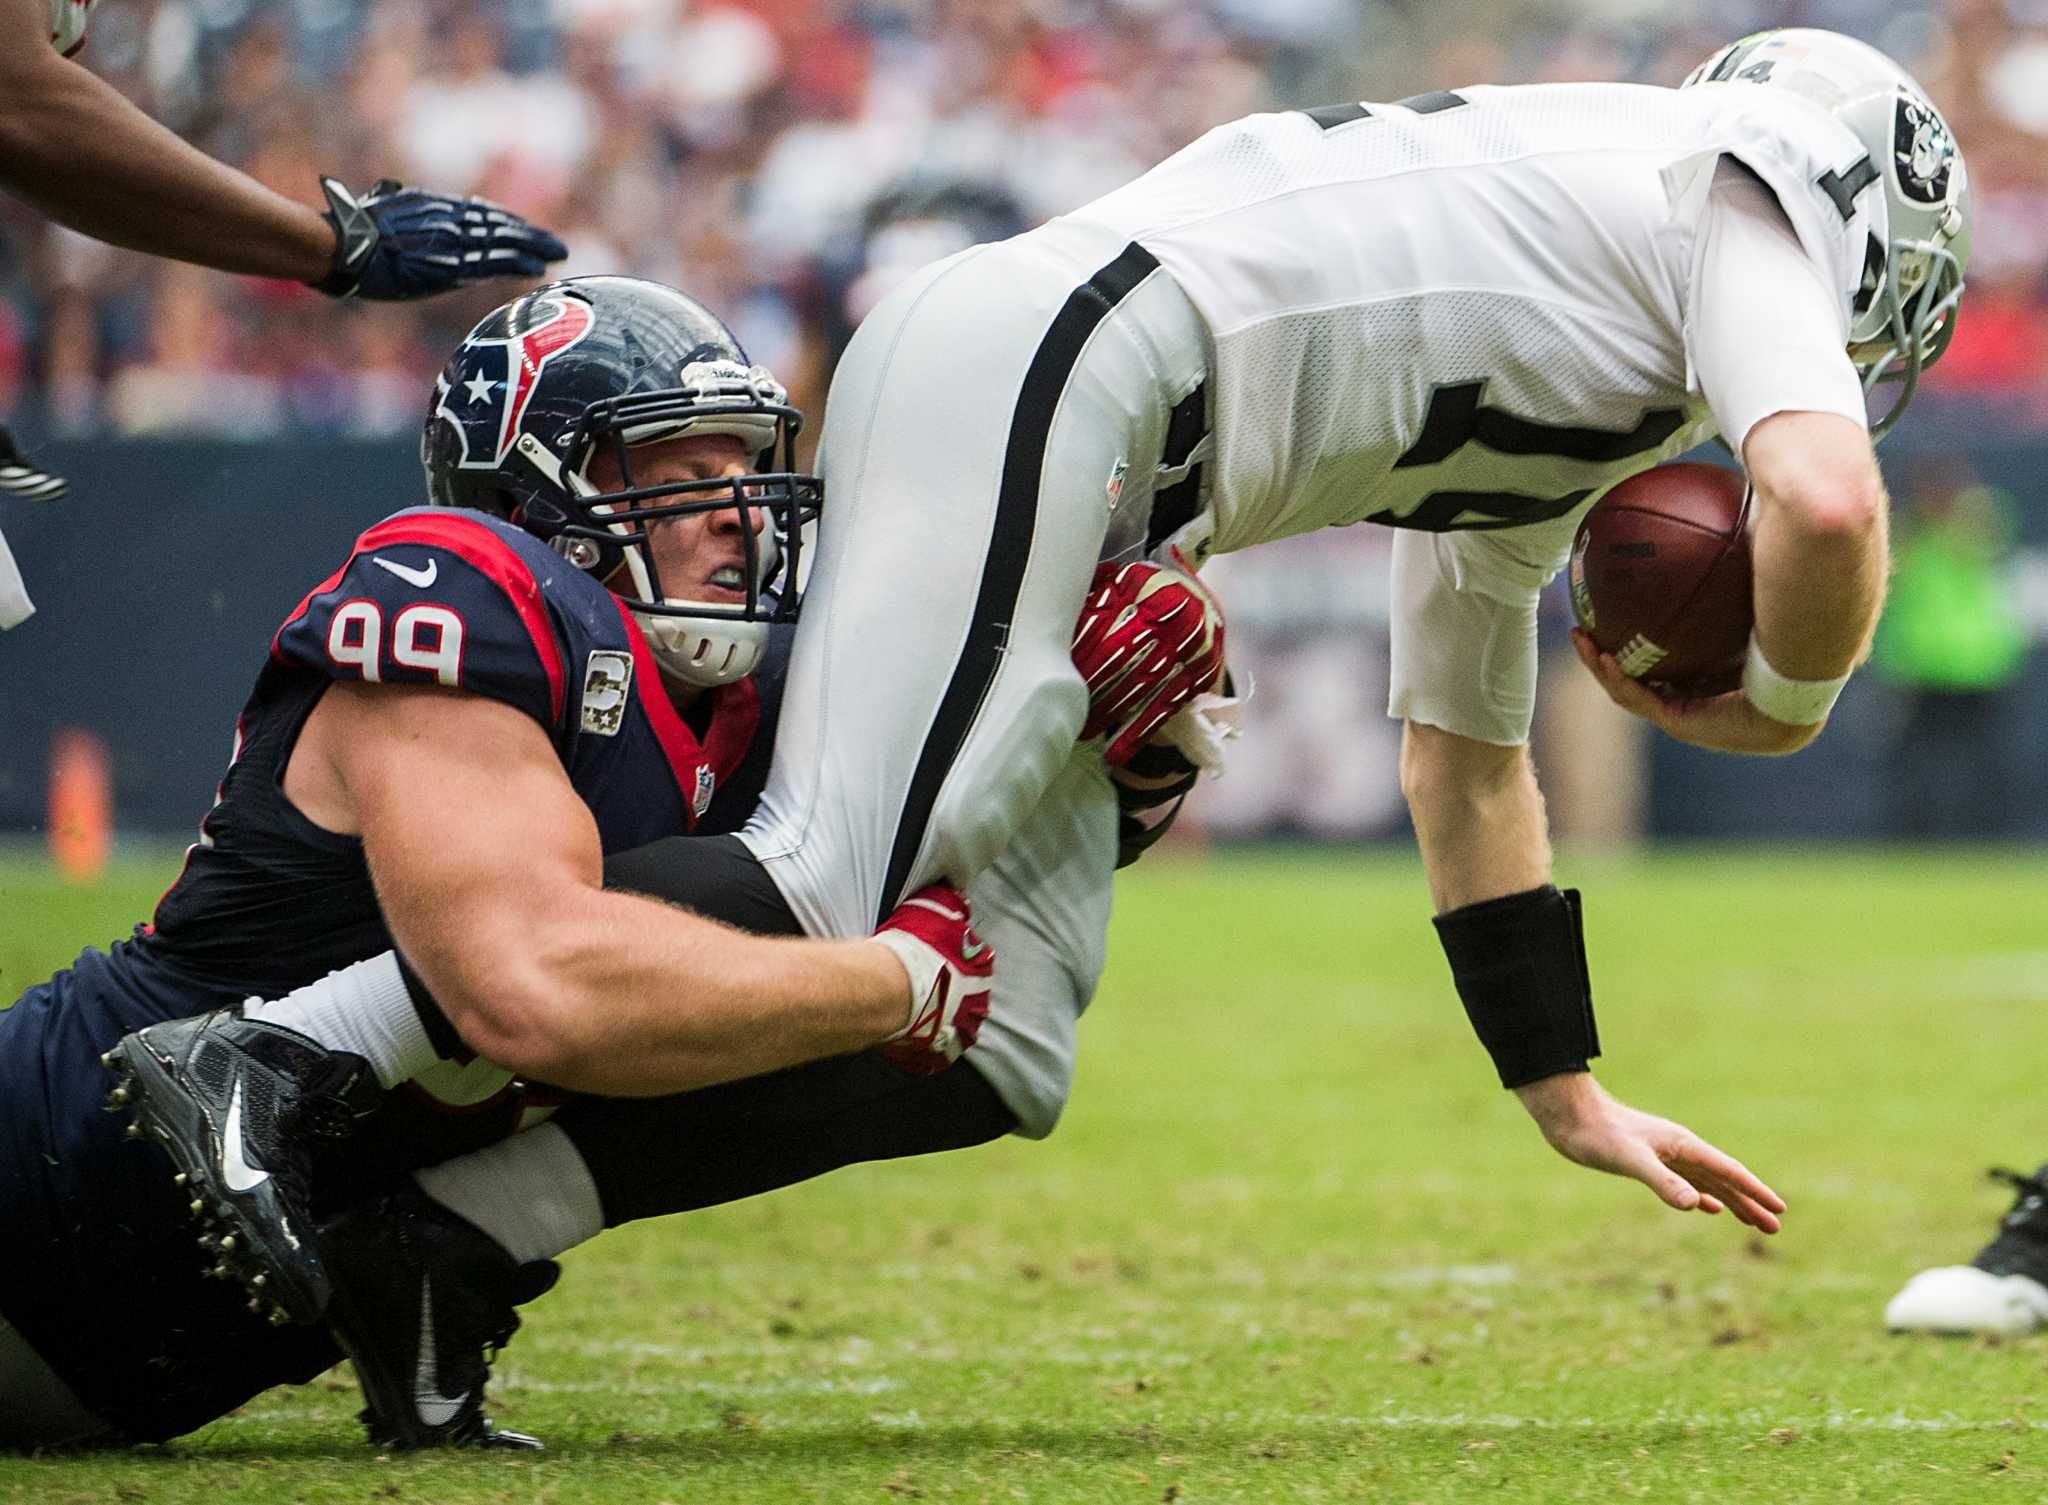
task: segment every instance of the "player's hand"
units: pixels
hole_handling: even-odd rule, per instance
[[[1574,1163],[1641,1181],[1674,1209],[1717,1214],[1727,1209],[1741,1222],[1766,1234],[1777,1233],[1786,1203],[1747,1168],[1682,1125],[1634,1109],[1609,1096],[1588,1072],[1573,1072],[1547,1077],[1514,1090],[1553,1148]]]
[[[1108,734],[1104,758],[1111,767],[1122,766],[1169,718],[1220,681],[1224,664],[1224,619],[1219,602],[1193,574],[1149,562],[1099,565],[1077,624],[1072,649],[1073,662],[1089,688],[1090,705],[1081,740]]]
[[[1674,739],[1715,751],[1762,756],[1778,756],[1798,751],[1819,735],[1823,725],[1793,726],[1762,715],[1739,689],[1718,695],[1689,697],[1661,695],[1649,685],[1624,673],[1615,655],[1601,651],[1584,629],[1572,628],[1571,639],[1581,661],[1617,706],[1647,721]]]
[[[898,1067],[916,1074],[934,1073],[953,1063],[973,1044],[988,1013],[994,963],[994,950],[973,930],[968,899],[950,886],[935,884],[916,892],[891,914],[874,937],[891,948],[909,975],[910,1010],[907,1024],[877,1047]]]
[[[564,259],[567,247],[552,234],[487,201],[406,187],[392,180],[381,180],[360,198],[331,177],[320,180],[330,208],[324,214],[337,235],[332,271],[316,288],[337,297],[354,296],[376,300],[400,300],[435,295],[491,276],[535,278],[545,275],[548,263]]]
[[[68,484],[64,479],[34,466],[21,452],[11,434],[4,426],[0,426],[0,492],[32,500],[58,500],[68,493]]]

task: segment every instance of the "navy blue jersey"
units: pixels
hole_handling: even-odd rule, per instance
[[[234,758],[180,877],[160,903],[152,930],[133,949],[137,964],[166,963],[272,997],[390,946],[357,841],[313,827],[281,795],[283,770],[306,718],[329,683],[441,684],[496,699],[531,717],[549,733],[574,789],[591,810],[606,853],[692,829],[755,735],[759,706],[750,680],[712,692],[706,736],[700,741],[671,705],[640,629],[614,595],[532,536],[479,513],[425,507],[397,514],[364,533],[346,565],[307,596],[276,634],[268,664],[239,719]]]
[[[167,1438],[202,1424],[273,1384],[307,1379],[337,1358],[323,1330],[271,1328],[246,1312],[230,1283],[204,1281],[186,1210],[155,1147],[123,1140],[124,1118],[99,1111],[112,1079],[97,1058],[127,1032],[154,1022],[287,991],[391,947],[358,840],[317,828],[284,799],[281,780],[301,728],[329,684],[441,684],[504,701],[546,730],[608,853],[696,829],[734,829],[745,813],[733,798],[759,774],[740,770],[759,723],[760,700],[752,680],[714,691],[692,710],[697,734],[670,703],[642,633],[615,596],[529,535],[478,513],[419,508],[393,516],[363,534],[345,565],[308,595],[280,629],[235,731],[235,754],[179,877],[133,939],[90,953],[0,1015],[0,1197],[8,1232],[0,1241],[0,1311],[94,1411],[134,1438]],[[487,1114],[431,1115],[394,1093],[390,1113],[411,1115],[403,1132],[374,1132],[346,1147],[359,1183],[366,1158],[389,1157],[390,1172],[443,1158],[506,1131]]]

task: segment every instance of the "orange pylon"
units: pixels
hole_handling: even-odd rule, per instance
[[[94,732],[65,727],[56,732],[51,747],[47,817],[47,843],[52,860],[66,880],[77,885],[95,882],[103,875],[111,851],[113,804],[110,762],[104,741]]]

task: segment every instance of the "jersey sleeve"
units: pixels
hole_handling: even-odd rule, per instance
[[[506,702],[556,733],[562,724],[566,688],[564,640],[535,575],[517,549],[482,519],[451,513],[401,513],[363,533],[346,565],[306,597],[275,635],[273,659],[341,681],[445,685]]]
[[[1753,425],[1778,412],[1805,411],[1838,414],[1862,426],[1867,420],[1862,384],[1847,354],[1847,309],[1804,248],[1777,197],[1756,177],[1732,159],[1722,159],[1701,222],[1698,254],[1685,331],[1689,362],[1727,443],[1738,455]]]
[[[1545,570],[1495,556],[1502,533],[1399,530],[1394,540],[1391,587],[1389,714],[1480,741],[1507,746],[1526,743],[1532,722],[1537,671],[1537,612]]]

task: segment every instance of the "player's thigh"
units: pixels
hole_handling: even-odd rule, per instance
[[[1011,243],[967,253],[901,290],[864,324],[834,385],[821,460],[828,498],[762,811],[745,833],[810,931],[845,934],[867,929],[908,889],[939,874],[963,878],[988,864],[1064,763],[1086,710],[1085,691],[1069,662],[1072,626],[1102,544],[1112,476],[1154,462],[1169,407],[1144,347],[1070,266]]]

